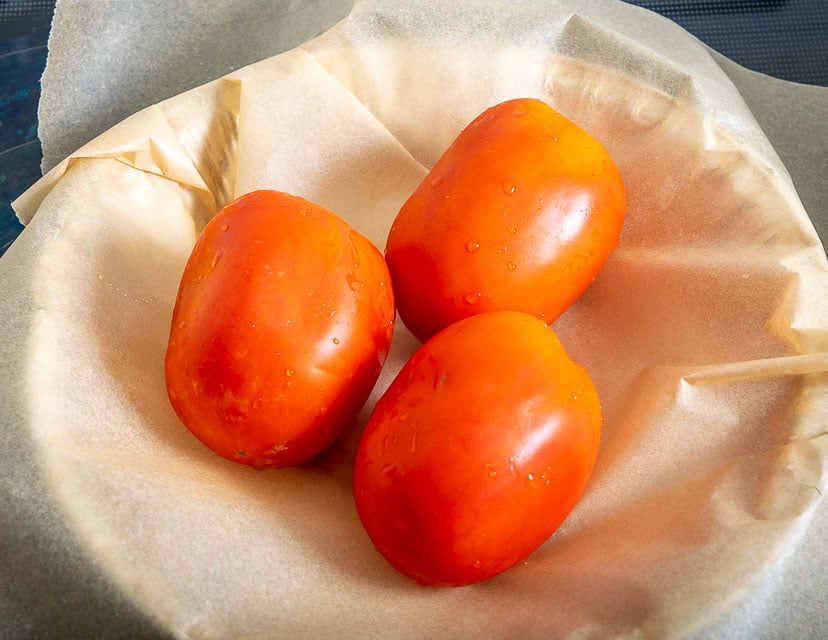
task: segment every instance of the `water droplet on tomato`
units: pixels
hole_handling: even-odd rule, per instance
[[[218,252],[213,256],[211,264],[211,270],[215,270],[218,263],[222,255]]]
[[[328,317],[333,317],[336,313],[337,311],[334,309],[333,311],[332,309],[328,315]]]
[[[513,271],[516,269],[516,265],[512,262],[511,261],[507,263],[507,267],[509,271]]]
[[[477,241],[473,240],[469,240],[466,245],[466,249],[469,253],[473,253],[474,252],[480,248],[480,245]]]
[[[221,227],[221,231],[227,231],[229,227],[227,224],[223,224]]]
[[[476,560],[473,564],[472,566],[476,569],[481,567],[482,564],[480,560]]]
[[[399,531],[404,532],[406,531],[411,527],[407,519],[404,514],[398,512],[395,522],[395,526]]]
[[[333,336],[332,341],[334,345],[339,345],[340,343],[340,342],[339,338]]]
[[[354,280],[350,281],[349,286],[352,291],[358,291],[364,288],[364,283],[358,280]]]
[[[289,367],[285,369],[285,375],[289,377],[293,376],[295,374],[295,370],[293,368],[289,368]]]
[[[507,181],[503,183],[503,188],[504,192],[508,195],[513,195],[516,190],[516,185],[515,181]]]
[[[475,304],[481,299],[482,295],[480,292],[468,292],[463,297],[464,301],[468,304]]]
[[[397,469],[396,465],[392,464],[385,464],[380,470],[380,475],[387,477],[394,475],[396,473]]]
[[[441,176],[437,176],[430,181],[430,185],[431,187],[435,187],[439,186],[442,182],[443,181],[443,177]]]

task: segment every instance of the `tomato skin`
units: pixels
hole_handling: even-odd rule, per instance
[[[593,137],[540,100],[523,98],[500,103],[482,113],[457,137],[399,211],[387,238],[386,257],[394,284],[397,307],[403,323],[422,341],[452,322],[473,314],[500,309],[522,310],[551,323],[590,285],[619,241],[627,201],[622,177],[606,150]]]
[[[304,199],[273,191],[254,191],[230,203],[209,222],[198,238],[183,273],[173,314],[165,365],[166,384],[171,404],[185,425],[211,449],[230,460],[260,468],[301,464],[321,452],[351,423],[371,392],[387,355],[394,326],[395,310],[389,274],[380,250],[331,212]]]
[[[447,327],[419,348],[379,400],[362,435],[355,460],[354,493],[358,515],[376,548],[397,570],[424,585],[464,585],[487,579],[522,561],[554,532],[576,503],[585,488],[597,456],[602,420],[600,403],[587,371],[572,361],[551,329],[534,316],[514,311],[496,311],[472,316]]]

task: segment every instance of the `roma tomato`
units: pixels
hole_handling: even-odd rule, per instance
[[[399,571],[422,584],[463,585],[487,579],[523,560],[552,534],[578,501],[592,472],[599,445],[602,415],[596,391],[586,370],[571,360],[551,328],[533,316],[512,310],[481,313],[450,325],[419,348],[379,400],[362,434],[355,461],[354,492],[357,511],[369,536],[381,554]]]
[[[174,310],[165,365],[166,383],[171,404],[185,425],[211,449],[228,459],[259,468],[295,465],[308,460],[328,446],[352,421],[368,397],[386,357],[392,335],[395,312],[388,271],[380,251],[333,213],[304,199],[273,191],[256,191],[235,200],[216,215],[200,234],[184,271]]]
[[[386,257],[392,277],[400,319],[422,341],[450,323],[476,313],[500,309],[522,310],[551,323],[580,295],[595,278],[618,241],[625,213],[625,191],[621,175],[606,150],[592,136],[538,99],[514,99],[489,108],[460,133],[398,213],[387,238]]]

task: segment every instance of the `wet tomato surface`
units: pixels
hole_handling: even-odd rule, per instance
[[[306,200],[276,191],[257,191],[241,197],[216,214],[198,238],[183,273],[173,315],[165,365],[166,384],[171,404],[185,425],[206,445],[225,458],[259,468],[295,465],[309,460],[330,444],[352,422],[373,388],[387,355],[394,326],[395,310],[388,270],[380,250],[330,211]]]
[[[362,435],[355,460],[354,493],[358,515],[378,551],[399,571],[424,585],[465,585],[492,577],[526,558],[556,530],[582,495],[596,460],[603,418],[596,391],[586,370],[571,360],[551,328],[533,316],[517,311],[495,311],[471,316],[442,330],[417,350],[378,402]]]
[[[626,209],[625,189],[620,173],[604,147],[587,132],[538,99],[522,98],[499,103],[481,114],[460,133],[398,213],[390,231],[385,251],[394,286],[400,318],[413,334],[423,341],[452,322],[483,311],[511,309],[527,312],[551,323],[574,302],[596,277],[619,240]]]

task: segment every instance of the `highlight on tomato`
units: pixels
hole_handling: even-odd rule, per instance
[[[448,326],[421,346],[407,362],[376,405],[362,435],[356,455],[353,486],[356,509],[367,533],[382,556],[398,571],[424,585],[465,585],[485,580],[521,562],[549,538],[575,506],[587,484],[598,454],[602,422],[601,404],[587,371],[571,359],[551,328],[535,317],[519,311],[493,311],[468,317]]]
[[[222,209],[201,232],[184,270],[174,309],[165,364],[166,387],[173,408],[190,431],[215,452],[228,459],[258,468],[298,465],[316,456],[352,423],[371,392],[388,353],[394,327],[395,309],[389,273],[380,250],[329,210],[296,196],[266,189],[244,195]]]
[[[618,242],[626,210],[626,195],[621,175],[606,149],[590,134],[540,100],[522,97],[495,105],[478,116],[456,138],[400,210],[389,232],[385,253],[395,289],[396,301],[401,320],[421,342],[452,322],[477,313],[501,309],[521,310],[551,323],[578,298],[598,274]]]

